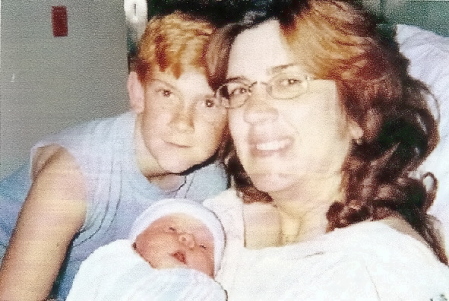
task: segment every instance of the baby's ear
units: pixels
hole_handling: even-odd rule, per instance
[[[129,74],[127,82],[127,88],[129,96],[129,100],[130,104],[132,110],[137,114],[141,113],[144,109],[145,105],[145,91],[143,86],[138,77],[137,73],[133,71],[132,70]]]

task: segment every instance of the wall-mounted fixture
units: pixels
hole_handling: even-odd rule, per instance
[[[126,18],[127,36],[128,52],[131,56],[135,53],[137,41],[139,40],[145,29],[148,19],[148,11],[147,0],[124,0],[124,9]]]
[[[52,24],[53,36],[58,37],[63,37],[68,35],[68,21],[67,10],[66,6],[52,6],[51,16]]]

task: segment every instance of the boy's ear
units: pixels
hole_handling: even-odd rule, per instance
[[[133,71],[132,70],[129,74],[127,82],[127,88],[129,96],[129,100],[131,108],[134,112],[138,114],[142,112],[144,110],[145,104],[145,93],[144,88],[138,77],[137,73]]]

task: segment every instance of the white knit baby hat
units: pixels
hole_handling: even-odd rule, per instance
[[[143,212],[134,222],[129,235],[129,239],[134,242],[137,236],[147,228],[152,223],[158,219],[169,214],[182,213],[193,217],[204,223],[212,233],[214,240],[214,268],[215,273],[219,270],[225,243],[225,236],[223,228],[220,222],[215,214],[200,203],[187,199],[164,199],[154,203]]]

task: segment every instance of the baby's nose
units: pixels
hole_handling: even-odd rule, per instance
[[[179,238],[180,242],[187,246],[189,248],[193,248],[195,245],[195,241],[193,235],[189,233],[181,233],[179,236]]]

